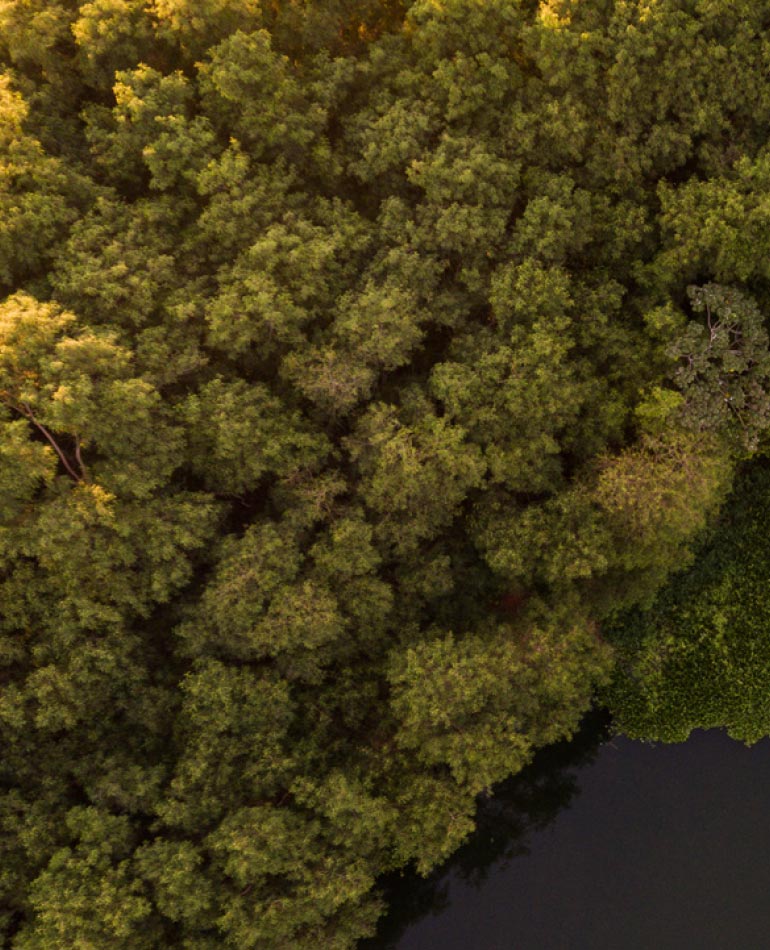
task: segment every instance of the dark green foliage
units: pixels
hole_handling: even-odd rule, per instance
[[[761,315],[754,301],[740,292],[711,284],[700,288],[689,288],[694,312],[706,315],[706,324],[693,320],[672,347],[671,354],[681,362],[673,378],[684,393],[681,415],[685,426],[698,432],[711,431],[730,433],[732,438],[748,450],[756,449],[759,438],[770,422],[770,396],[767,391],[770,374],[770,356],[768,352],[768,335]]]
[[[600,624],[622,608],[650,602],[724,502],[736,459],[761,444],[768,419],[766,131],[770,124],[766,4],[662,0],[658,4],[512,0],[151,0],[8,0],[0,5],[0,837],[3,939],[21,950],[351,948],[382,912],[376,877],[410,862],[426,874],[472,831],[476,796],[527,762],[537,747],[571,734],[613,659]]]
[[[767,580],[770,575],[770,547],[766,528],[770,514],[770,470],[763,464],[751,468],[738,482],[709,541],[692,569],[678,576],[659,597],[649,611],[626,614],[610,634],[618,649],[617,672],[606,694],[618,727],[629,736],[682,742],[694,728],[726,727],[731,736],[752,744],[770,732],[770,604],[767,597]]]

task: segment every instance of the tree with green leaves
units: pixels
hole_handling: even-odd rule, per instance
[[[770,495],[767,465],[761,462],[748,471],[736,485],[736,489],[695,564],[677,578],[662,592],[648,611],[636,611],[620,618],[610,634],[617,647],[618,661],[612,683],[605,693],[618,727],[630,736],[667,741],[684,741],[693,729],[724,727],[732,737],[752,744],[770,733],[770,660],[767,631],[770,620],[765,593],[770,563],[765,526]]]
[[[737,461],[762,448],[768,421],[768,294],[763,230],[770,98],[765,3],[665,0],[658,3],[513,0],[152,0],[8,0],[0,5],[0,914],[4,942],[21,950],[80,948],[352,948],[383,912],[377,877],[412,862],[426,874],[472,832],[476,797],[525,764],[538,747],[569,735],[627,647],[609,640],[618,610],[651,603],[664,581],[687,561],[726,497]]]

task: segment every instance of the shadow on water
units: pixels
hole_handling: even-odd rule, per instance
[[[442,913],[449,906],[449,882],[454,877],[475,888],[483,885],[492,869],[498,872],[511,860],[529,854],[529,836],[547,827],[561,812],[569,807],[580,791],[577,770],[592,763],[600,747],[609,738],[610,716],[605,710],[594,710],[587,715],[572,740],[558,743],[540,751],[529,766],[517,775],[495,787],[494,794],[480,799],[476,816],[476,832],[450,859],[426,879],[411,871],[388,876],[381,881],[381,888],[390,910],[381,920],[375,937],[360,942],[358,950],[393,950],[409,927],[422,918]]]

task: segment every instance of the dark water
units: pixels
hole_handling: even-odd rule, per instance
[[[749,749],[717,731],[698,732],[682,745],[649,745],[618,737],[607,742],[606,720],[594,715],[574,742],[545,751],[526,772],[500,787],[495,798],[481,805],[477,835],[447,865],[427,881],[409,874],[387,885],[392,908],[376,939],[361,945],[370,950],[634,950],[770,950],[770,739]]]

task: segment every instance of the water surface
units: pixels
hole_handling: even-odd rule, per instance
[[[500,787],[498,796],[480,806],[478,834],[442,869],[426,882],[410,874],[389,883],[390,915],[384,919],[377,938],[361,945],[368,950],[618,950],[766,950],[770,947],[770,739],[749,749],[718,731],[697,732],[683,745],[646,744],[622,738],[607,739],[606,722],[594,715],[575,742],[548,750],[524,773]]]

